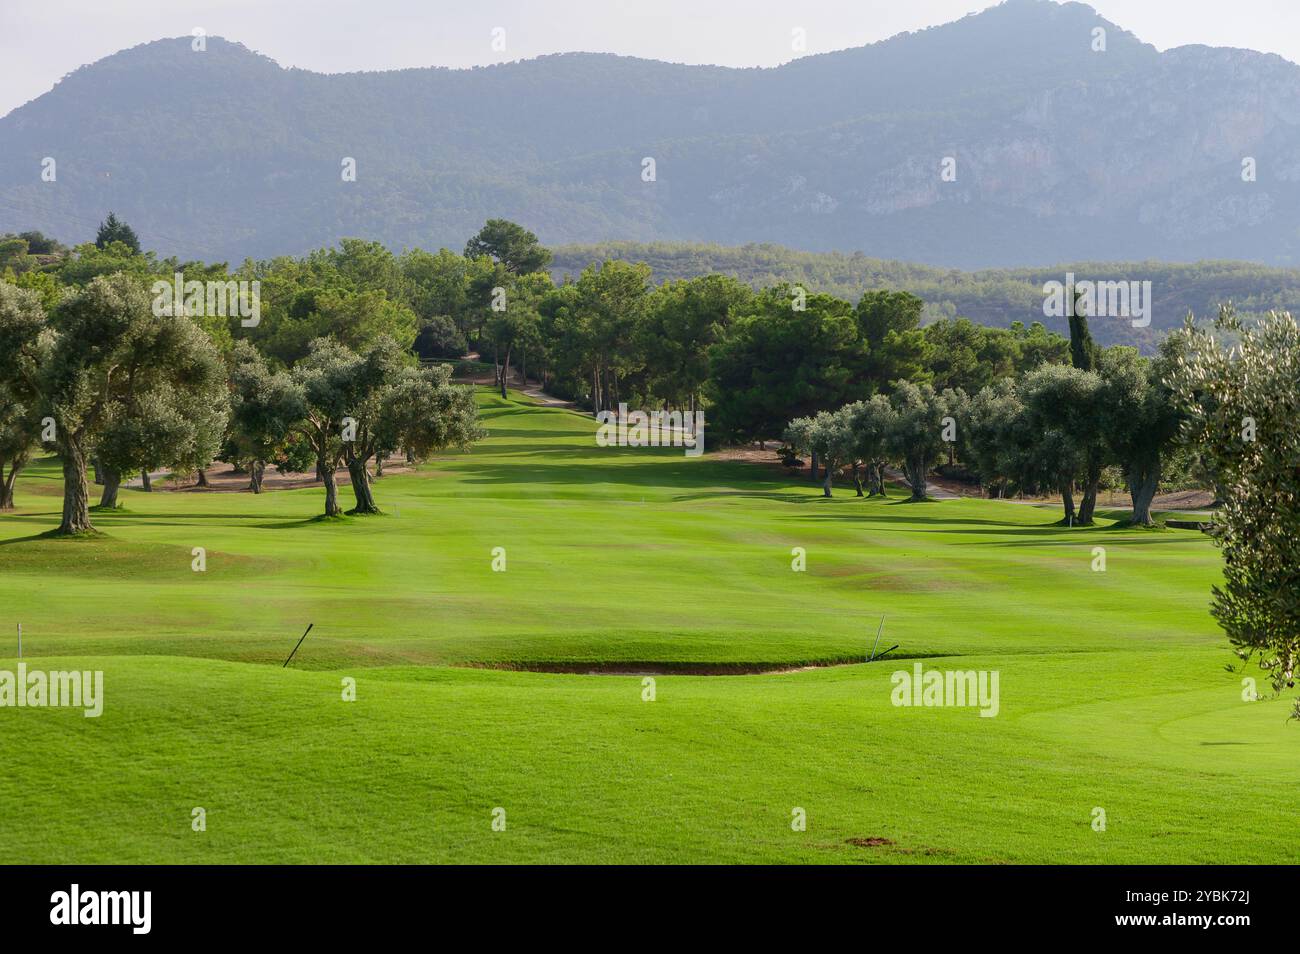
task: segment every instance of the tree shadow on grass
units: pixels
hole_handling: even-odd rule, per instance
[[[955,530],[945,529],[953,525],[965,525],[987,528],[984,532],[992,534],[999,532],[998,528],[1012,528],[1016,533],[1035,534],[1054,528],[1052,524],[1032,525],[1016,522],[952,516],[943,516],[940,512],[926,513],[923,517],[898,515],[876,511],[866,513],[823,510],[786,518],[850,522],[865,529],[876,527],[887,530],[895,528],[881,525],[902,525],[900,532],[933,533],[980,533],[980,530]],[[928,525],[919,524],[917,520],[924,520]]]
[[[562,414],[577,415],[595,425],[595,418],[593,414],[574,407],[569,407],[562,405],[548,405],[531,402],[502,402],[498,396],[495,403],[480,407],[480,415],[485,416],[501,416],[517,414],[530,415],[554,415],[557,411]]]
[[[0,540],[0,547],[23,543],[28,543],[40,541],[50,541],[65,542],[71,544],[100,541],[112,539],[109,535],[97,530],[91,530],[73,534],[60,533],[57,527],[49,530],[25,536]]]
[[[336,516],[328,516],[322,513],[303,518],[256,524],[252,525],[252,529],[289,529],[302,528],[317,525],[333,525],[349,523],[357,516],[371,516],[367,514],[356,514],[350,510]]]
[[[1098,534],[1106,534],[1107,546],[1146,546],[1150,544],[1185,543],[1195,538],[1177,534],[1150,534],[1131,527],[1098,525],[1068,529],[1058,522],[1030,525],[1014,522],[962,517],[945,517],[936,512],[929,526],[919,524],[917,518],[876,512],[866,514],[840,511],[816,510],[783,517],[788,520],[821,520],[850,522],[865,531],[966,536],[1041,538],[1033,541],[989,542],[989,546],[1059,548],[1096,542]],[[1134,539],[1115,539],[1111,532],[1134,530]]]
[[[782,481],[767,481],[752,472],[752,466],[741,462],[719,461],[692,461],[679,456],[674,459],[666,453],[639,457],[636,450],[612,449],[608,464],[593,462],[590,449],[568,452],[555,448],[500,451],[458,459],[455,470],[464,484],[523,485],[562,485],[580,488],[596,484],[624,484],[637,487],[694,488],[701,492],[694,499],[710,496],[728,496],[738,493],[768,493],[767,487],[779,487],[787,494],[790,485]],[[508,455],[515,459],[499,462],[489,458]],[[527,445],[511,445],[521,449]]]
[[[590,448],[574,445],[553,445],[541,447],[535,444],[510,444],[508,445],[482,445],[475,448],[471,455],[444,459],[458,461],[475,461],[498,457],[546,459],[581,460],[586,462],[588,467],[599,468],[603,464],[599,461],[593,461]],[[611,455],[608,460],[618,460],[619,456]]]
[[[585,440],[584,446],[590,449],[602,449],[595,442],[595,436],[593,432],[574,429],[554,429],[538,430],[523,428],[509,428],[488,424],[487,428],[489,439],[502,438],[544,439],[549,440],[553,438],[579,438]]]
[[[731,490],[681,494],[675,495],[670,499],[674,502],[686,502],[711,499],[758,499],[797,504],[805,504],[821,499],[811,494],[773,490],[769,491],[759,490]]]
[[[1145,537],[1137,539],[1119,540],[1111,538],[1106,540],[1106,546],[1125,547],[1146,547],[1159,544],[1184,544],[1189,542],[1187,537],[1162,535],[1158,537]],[[1010,543],[998,543],[989,545],[996,546],[1045,547],[1055,547],[1059,548],[1074,545],[1081,546],[1096,542],[1096,539],[1081,540],[1059,539],[1036,542]],[[955,533],[964,533],[972,531],[951,531]]]
[[[270,515],[265,512],[255,513],[223,512],[219,513],[184,511],[151,511],[147,513],[140,513],[120,508],[112,511],[92,511],[92,520],[97,523],[111,523],[125,521],[138,525],[156,525],[197,521],[232,522],[264,520]]]

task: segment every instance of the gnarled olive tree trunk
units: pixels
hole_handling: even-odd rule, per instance
[[[923,456],[911,455],[904,461],[904,473],[912,492],[911,502],[922,502],[927,500],[927,486],[928,462]]]
[[[103,479],[103,488],[99,505],[100,509],[115,509],[118,505],[118,493],[120,485],[120,473],[112,468],[101,467],[101,475]]]
[[[1083,487],[1083,494],[1079,506],[1078,515],[1074,525],[1088,526],[1092,525],[1097,499],[1099,484],[1089,483]]]
[[[1073,481],[1068,479],[1063,479],[1058,488],[1062,499],[1064,514],[1063,521],[1068,525],[1074,525],[1075,521],[1075,505],[1073,493]]]
[[[371,490],[370,481],[365,459],[358,457],[353,457],[348,460],[347,464],[352,486],[356,500],[356,506],[350,513],[357,514],[376,514],[380,512],[376,504]]]
[[[1101,474],[1101,468],[1099,464],[1090,461],[1083,489],[1083,495],[1080,505],[1076,525],[1092,526],[1099,489]]]
[[[60,442],[64,488],[64,498],[61,524],[56,532],[67,535],[93,531],[89,513],[89,491],[86,470],[86,456],[79,438],[73,437]]]
[[[1133,507],[1132,525],[1151,526],[1155,524],[1151,514],[1151,506],[1158,487],[1161,471],[1160,461],[1158,455],[1154,460],[1145,462],[1130,469],[1128,476],[1129,489]]]
[[[887,496],[884,477],[884,462],[877,459],[868,462],[866,466],[867,472],[868,496]]]
[[[10,469],[6,475],[4,466],[5,461],[0,458],[0,510],[13,510],[15,506],[15,486],[17,477],[27,461],[21,456],[10,461]]]
[[[321,459],[318,463],[318,473],[323,481],[326,494],[324,516],[333,517],[343,514],[338,502],[336,479],[333,466],[329,466]]]
[[[247,488],[255,494],[260,494],[262,490],[263,479],[266,466],[266,462],[258,460],[251,463],[249,469],[250,482]]]

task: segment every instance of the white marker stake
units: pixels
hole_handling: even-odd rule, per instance
[[[873,661],[876,649],[878,645],[883,628],[885,618],[882,614],[882,618],[878,628],[876,639],[872,649],[870,657],[867,662]]]

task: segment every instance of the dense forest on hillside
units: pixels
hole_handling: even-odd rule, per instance
[[[1044,282],[1064,280],[1068,272],[1080,279],[1152,281],[1153,315],[1150,327],[1140,329],[1121,319],[1098,319],[1093,322],[1093,335],[1104,344],[1133,344],[1149,354],[1166,331],[1181,326],[1189,311],[1201,318],[1214,316],[1221,304],[1232,303],[1240,315],[1253,316],[1276,310],[1300,312],[1300,269],[1272,268],[1244,262],[1211,261],[1186,264],[1158,262],[1073,263],[1047,268],[994,269],[970,272],[874,258],[859,254],[805,252],[767,243],[730,247],[713,244],[614,242],[563,247],[555,249],[552,270],[557,279],[577,275],[590,264],[612,259],[648,263],[657,282],[691,278],[714,273],[731,276],[757,289],[787,282],[852,301],[869,290],[903,289],[926,302],[924,322],[961,316],[990,327],[1009,327],[1012,322],[1041,322],[1052,330],[1068,335],[1067,320],[1044,317]]]

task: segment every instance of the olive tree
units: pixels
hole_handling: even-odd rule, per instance
[[[118,495],[123,476],[137,470],[146,475],[152,470],[161,467],[163,458],[169,448],[186,440],[189,423],[163,395],[153,395],[151,400],[124,399],[107,407],[99,424],[94,453],[100,469],[103,485],[99,507],[104,510],[118,507]]]
[[[91,532],[87,460],[101,438],[110,438],[110,429],[125,420],[166,416],[171,411],[219,400],[225,377],[220,355],[210,338],[187,317],[153,313],[150,296],[138,279],[121,273],[97,277],[65,298],[55,308],[49,324],[52,335],[47,358],[28,372],[25,379],[43,413],[52,419],[55,446],[62,460],[64,495],[59,534]],[[0,349],[7,368],[14,365],[11,349],[27,346],[19,323],[6,322],[0,330]],[[159,457],[175,458],[178,449],[174,444],[159,452]]]
[[[117,497],[123,475],[137,470],[145,474],[164,467],[175,473],[191,472],[208,463],[217,451],[227,422],[229,408],[225,377],[220,364],[214,361],[206,366],[199,377],[188,377],[183,384],[153,366],[135,369],[133,386],[120,393],[105,409],[95,440],[95,453],[103,479],[100,507],[108,510],[118,505]]]
[[[1009,379],[1002,379],[981,389],[967,404],[960,423],[958,445],[963,462],[979,476],[981,485],[990,498],[1005,497],[1012,485],[1024,486],[1026,472],[1032,469],[1032,439],[1026,428],[1025,410],[1016,383]]]
[[[1033,434],[1032,461],[1032,482],[1055,487],[1062,497],[1063,523],[1070,525],[1086,525],[1092,522],[1097,490],[1104,464],[1106,448],[1101,410],[1105,399],[1102,379],[1096,372],[1065,365],[1045,365],[1027,374],[1018,389],[1025,416],[1024,426]],[[1084,489],[1083,503],[1076,514],[1074,492],[1076,482],[1082,481]]]
[[[372,428],[372,447],[376,453],[404,448],[411,460],[419,461],[446,449],[465,450],[487,435],[480,423],[472,388],[451,383],[452,369],[446,365],[421,368],[403,367],[386,388],[379,403],[379,412]]]
[[[867,496],[887,496],[883,470],[887,464],[888,448],[887,441],[892,425],[894,411],[887,396],[877,394],[865,401],[857,402],[848,406],[849,423],[853,436],[853,453],[852,464],[857,495],[862,496],[862,484],[859,478],[859,461],[865,473],[868,491]]]
[[[1123,469],[1132,503],[1131,524],[1141,526],[1152,526],[1151,506],[1160,482],[1164,460],[1178,435],[1181,417],[1165,379],[1172,369],[1180,343],[1175,336],[1163,342],[1161,356],[1154,361],[1140,357],[1135,349],[1115,347],[1101,353],[1100,369],[1103,381],[1104,401],[1100,412],[1103,416],[1105,436],[1114,458]]]
[[[855,456],[855,437],[852,427],[852,413],[848,406],[835,411],[821,411],[811,419],[808,434],[808,441],[812,452],[820,458],[825,469],[822,494],[827,497],[832,496],[832,481],[835,472],[852,461]]]
[[[794,454],[807,456],[811,454],[812,417],[801,417],[793,420],[785,427],[782,433],[782,441]],[[814,480],[816,476],[815,458],[811,464]]]
[[[1270,313],[1252,327],[1244,327],[1230,307],[1221,310],[1215,329],[1197,328],[1190,322],[1177,336],[1177,354],[1167,378],[1179,410],[1186,414],[1183,436],[1197,443],[1214,468],[1226,494],[1214,526],[1214,537],[1224,553],[1224,583],[1213,588],[1212,610],[1243,663],[1255,657],[1270,679],[1275,693],[1294,686],[1300,650],[1300,430],[1300,323],[1289,313]],[[1221,343],[1215,331],[1238,338],[1230,348]],[[1300,719],[1299,700],[1292,715]]]
[[[483,437],[471,388],[451,384],[449,367],[411,368],[408,355],[392,340],[382,336],[362,355],[326,338],[313,342],[310,353],[293,368],[293,379],[300,393],[302,415],[293,428],[313,446],[326,491],[325,516],[340,515],[334,472],[341,462],[346,463],[356,502],[352,514],[371,514],[380,512],[373,495],[368,465],[377,453],[403,445],[417,458],[447,447],[466,447]]]
[[[310,445],[315,456],[317,473],[325,488],[324,517],[338,517],[344,512],[338,502],[336,472],[344,453],[343,440],[354,421],[350,416],[357,356],[349,348],[329,338],[319,338],[310,343],[308,354],[297,362],[292,371],[292,379],[299,394],[302,413],[293,430]]]
[[[890,401],[893,412],[885,443],[892,457],[902,463],[905,478],[911,490],[911,502],[927,500],[927,476],[949,442],[946,436],[962,412],[965,396],[962,391],[947,389],[939,393],[928,383],[918,385],[901,379],[895,383]]]
[[[39,392],[36,386],[38,371],[48,359],[52,339],[39,294],[0,281],[0,346],[4,352],[0,357],[0,510],[14,509],[15,503],[15,486],[18,475],[38,448],[43,425],[39,405]]]
[[[401,445],[416,460],[450,447],[465,449],[486,434],[478,423],[472,388],[452,384],[449,366],[418,368],[400,365],[395,348],[386,352],[381,342],[357,366],[356,388],[351,404],[356,420],[355,436],[344,442],[344,455],[356,499],[355,513],[377,513],[368,468],[370,460]]]
[[[266,467],[292,441],[294,426],[307,415],[302,392],[286,372],[272,372],[260,352],[245,340],[235,345],[230,376],[231,408],[229,446],[232,462],[245,468],[251,478],[247,490],[260,494]]]
[[[32,404],[21,399],[13,388],[0,382],[0,510],[12,510],[15,506],[15,488],[17,477],[39,446],[40,420]]]

